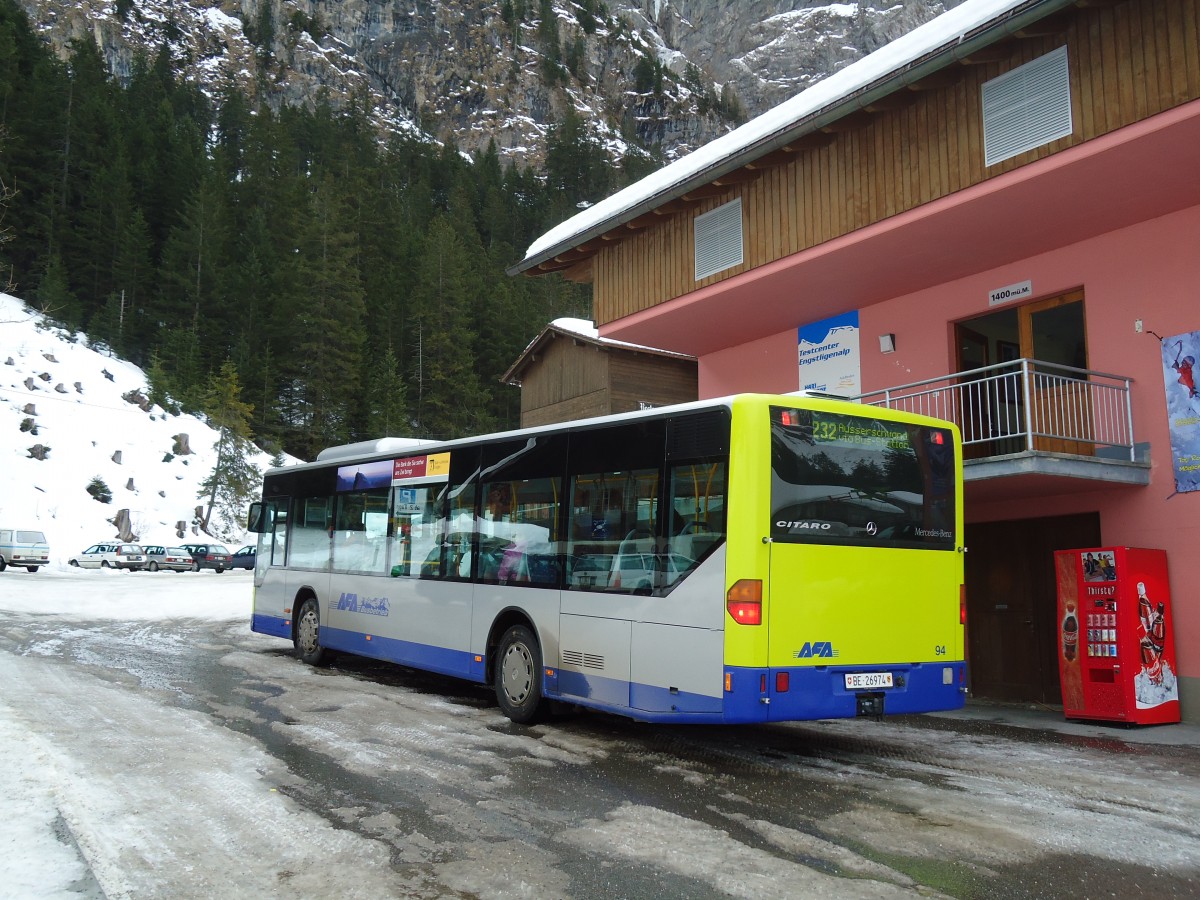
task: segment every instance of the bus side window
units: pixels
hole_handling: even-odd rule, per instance
[[[670,471],[670,541],[664,567],[664,580],[667,585],[673,584],[685,577],[726,538],[725,506],[726,486],[726,467],[723,461],[717,461],[685,464],[673,466]]]
[[[477,482],[473,474],[465,483],[447,485],[441,497],[437,502],[439,514],[433,530],[436,537],[428,553],[421,563],[420,577],[428,578],[462,580],[470,578],[473,554],[475,523],[475,500],[477,492]]]
[[[439,483],[418,483],[394,487],[391,510],[392,520],[390,543],[391,577],[430,577],[424,565],[433,553],[440,554],[440,518],[438,512],[443,485]]]
[[[292,546],[290,564],[295,567],[322,570],[328,570],[330,563],[330,529],[332,525],[332,496],[300,498],[299,503],[300,516],[293,529],[291,538]]]
[[[280,566],[285,565],[288,539],[288,499],[270,501],[267,512],[268,520],[271,524],[270,531],[260,536],[260,544],[257,555],[264,556],[270,565]]]
[[[636,469],[623,471],[579,474],[571,480],[571,514],[567,553],[569,562],[568,587],[581,590],[610,590],[625,593],[651,593],[655,586],[657,565],[655,525],[658,511],[659,473],[657,469]]]
[[[491,482],[483,486],[484,502],[479,527],[479,554],[478,579],[487,582],[552,586],[558,582],[559,480],[551,478],[530,478],[518,480]]]
[[[572,590],[651,594],[657,586],[657,545],[662,542],[660,503],[667,422],[661,419],[643,419],[595,427],[586,426],[571,432],[567,464],[567,499],[568,504],[565,588]]]
[[[382,575],[387,569],[388,498],[391,488],[381,487],[338,496],[337,513],[333,535],[333,569],[340,572],[363,572]]]

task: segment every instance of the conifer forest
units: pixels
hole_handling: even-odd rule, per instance
[[[519,391],[498,379],[543,326],[558,316],[590,317],[590,291],[555,277],[513,278],[504,273],[546,229],[620,186],[621,174],[578,118],[553,126],[543,172],[503,165],[493,146],[469,159],[456,148],[409,136],[381,135],[360,106],[336,113],[318,97],[310,108],[260,109],[232,83],[212,99],[178,77],[166,52],[140,62],[124,82],[111,78],[93,42],[78,42],[67,60],[59,60],[36,35],[14,0],[0,2],[0,286],[147,370],[154,394],[190,411],[202,411],[214,378],[236,378],[256,443],[309,460],[325,446],[388,435],[445,438],[517,426]]]

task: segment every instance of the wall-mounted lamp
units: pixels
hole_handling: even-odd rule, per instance
[[[895,334],[893,333],[879,335],[879,345],[881,353],[891,353],[895,351],[896,347]]]

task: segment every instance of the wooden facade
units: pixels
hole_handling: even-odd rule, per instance
[[[1200,97],[1200,0],[1082,0],[1077,4],[952,65],[720,180],[699,196],[699,191],[617,228],[580,250],[574,277],[594,282],[594,315],[598,324],[606,324],[847,234]],[[1068,52],[1073,134],[990,167],[984,165],[981,89],[984,83],[1066,44]],[[694,217],[736,198],[743,203],[744,262],[701,281],[694,280]]]
[[[504,377],[504,381],[521,384],[521,428],[636,410],[648,405],[659,406],[696,400],[698,396],[697,362],[694,358],[680,354],[665,353],[576,334],[549,326],[530,346]]]

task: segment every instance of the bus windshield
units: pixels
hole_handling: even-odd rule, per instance
[[[772,453],[771,534],[773,541],[950,550],[955,548],[955,478],[953,434],[949,429],[890,421],[871,417],[773,406],[771,410]]]

